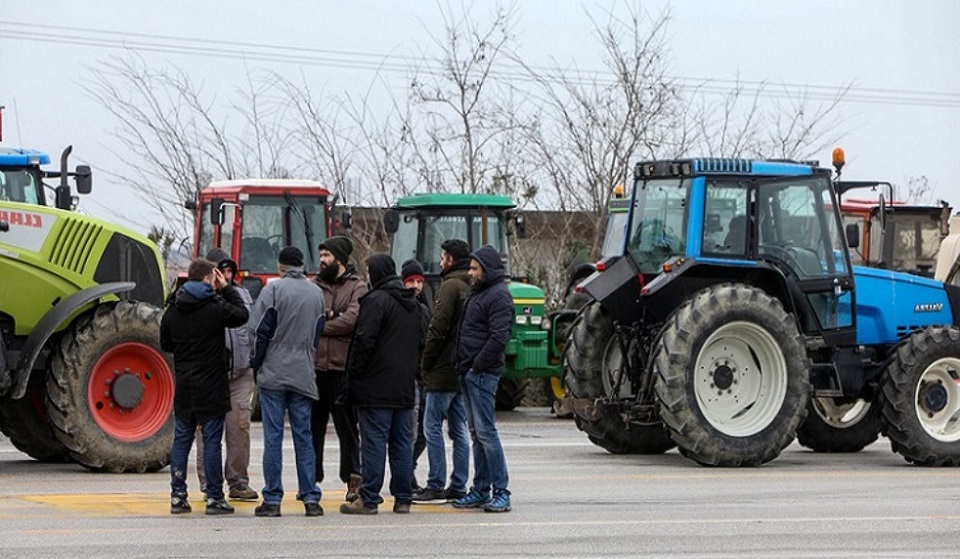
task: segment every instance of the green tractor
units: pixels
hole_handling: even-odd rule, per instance
[[[513,219],[515,204],[507,197],[502,195],[429,193],[402,197],[384,216],[385,231],[392,236],[392,256],[398,265],[411,258],[418,260],[425,269],[424,299],[432,302],[433,294],[440,282],[440,245],[444,240],[455,238],[464,240],[473,248],[488,244],[499,251],[509,273],[508,223]],[[500,382],[496,400],[498,409],[511,410],[520,404],[531,378],[549,378],[554,399],[563,398],[563,389],[560,377],[563,368],[560,359],[565,332],[576,312],[563,311],[547,314],[545,310],[545,295],[541,288],[514,279],[508,285],[516,308],[516,320],[506,349],[507,365]],[[516,222],[518,230],[522,231],[522,222]]]
[[[164,296],[164,275],[161,257],[154,243],[145,237],[71,211],[77,203],[67,179],[73,177],[79,194],[90,193],[92,182],[89,166],[78,166],[75,172],[67,172],[68,146],[61,158],[61,171],[45,171],[41,166],[50,162],[49,155],[32,150],[0,148],[0,378],[0,429],[19,450],[42,462],[76,462],[92,470],[115,472],[157,470],[168,464],[172,439],[174,384],[171,362],[159,347],[159,324]],[[45,187],[45,178],[60,178],[59,186]],[[55,193],[49,202],[45,188]]]

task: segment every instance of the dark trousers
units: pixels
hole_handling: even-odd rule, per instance
[[[372,508],[383,502],[380,492],[384,483],[386,463],[389,459],[391,477],[390,482],[390,492],[398,503],[409,503],[413,500],[410,481],[412,474],[412,435],[413,409],[378,408],[364,407],[359,410],[360,427],[362,434],[362,465],[363,469],[360,496],[365,506]]]
[[[339,441],[340,456],[339,475],[341,481],[347,483],[351,474],[360,474],[360,464],[358,422],[356,410],[353,406],[335,403],[345,395],[346,387],[346,374],[342,371],[322,371],[316,370],[316,380],[320,399],[312,404],[311,428],[316,459],[316,469],[315,482],[320,483],[324,480],[323,457],[325,436],[329,418],[332,413],[336,433]]]

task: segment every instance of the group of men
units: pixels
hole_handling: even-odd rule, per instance
[[[347,485],[346,502],[339,507],[343,514],[376,514],[383,499],[380,494],[389,460],[394,513],[407,513],[413,502],[452,500],[454,507],[503,512],[511,509],[506,462],[495,423],[494,402],[514,315],[500,254],[487,245],[471,253],[465,241],[450,238],[440,247],[441,281],[431,308],[422,300],[423,268],[414,260],[403,263],[400,276],[390,255],[376,254],[366,259],[366,283],[348,261],[354,247],[346,237],[332,237],[319,244],[320,273],[310,281],[304,274],[302,252],[293,246],[281,249],[278,259],[280,278],[266,284],[255,302],[236,280],[237,264],[220,248],[191,263],[187,281],[171,298],[161,323],[161,346],[173,355],[176,374],[175,433],[171,459],[171,514],[190,513],[186,477],[188,455],[196,437],[201,488],[206,498],[206,514],[233,514],[222,487],[226,476],[231,500],[257,501],[261,496],[248,485],[250,402],[255,382],[259,389],[264,442],[262,502],[254,509],[257,516],[281,516],[282,486],[282,445],[285,416],[289,421],[295,452],[299,499],[307,516],[321,516],[324,435],[331,414],[340,445],[339,478]],[[415,462],[426,446],[430,470],[424,487],[415,487]],[[453,464],[448,485],[443,420],[453,444]],[[474,480],[468,491],[469,437],[473,440]],[[227,460],[224,469],[221,441],[226,430]],[[425,442],[416,444],[420,432]]]

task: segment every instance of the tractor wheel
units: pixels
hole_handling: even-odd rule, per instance
[[[810,392],[809,363],[794,319],[785,312],[779,301],[760,290],[746,285],[722,284],[699,291],[678,308],[668,320],[655,351],[656,387],[660,415],[683,454],[703,465],[726,466],[754,466],[773,460],[794,439],[798,427],[804,419]]]
[[[161,310],[148,304],[122,301],[97,307],[92,315],[78,321],[65,335],[53,356],[47,378],[47,411],[59,439],[77,462],[90,469],[113,472],[142,472],[159,470],[169,463],[173,432],[174,375],[171,364],[158,346]]]
[[[56,437],[48,419],[44,407],[44,398],[42,387],[29,387],[22,398],[15,400],[7,398],[0,401],[0,430],[18,450],[41,462],[50,463],[67,463],[72,461],[67,450]]]
[[[916,332],[900,345],[885,372],[882,384],[882,411],[885,434],[889,438],[893,451],[903,456],[908,462],[928,466],[960,466],[960,368],[960,329],[933,327]]]
[[[495,406],[496,410],[505,411],[509,411],[513,410],[520,405],[525,396],[527,387],[529,383],[529,379],[525,378],[507,378],[501,377],[498,386],[496,395]]]
[[[798,442],[803,446],[816,452],[835,453],[847,453],[858,452],[878,439],[881,428],[880,406],[876,403],[860,399],[850,402],[840,402],[834,398],[811,398],[806,418],[797,431]]]
[[[564,354],[565,370],[565,383],[572,398],[583,399],[604,399],[612,401],[635,398],[631,384],[627,379],[623,379],[617,392],[617,379],[623,373],[621,347],[614,328],[613,320],[598,302],[592,302],[583,308],[571,328]],[[577,427],[587,435],[590,441],[612,453],[662,454],[676,445],[669,439],[662,425],[640,425],[628,424],[618,415],[607,415],[591,420],[575,412],[574,417]]]

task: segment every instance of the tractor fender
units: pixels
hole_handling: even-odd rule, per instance
[[[19,399],[25,394],[30,374],[37,358],[49,338],[66,319],[76,311],[91,302],[99,299],[107,295],[129,292],[137,286],[135,282],[113,282],[99,285],[79,291],[58,302],[42,317],[22,348],[13,378],[13,389],[11,395],[12,399]]]

